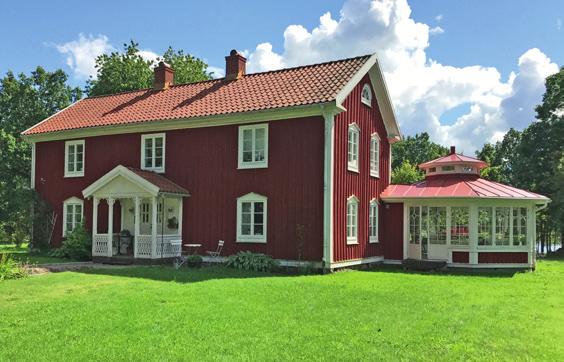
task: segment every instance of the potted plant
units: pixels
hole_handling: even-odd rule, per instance
[[[191,255],[189,256],[188,256],[186,261],[187,267],[192,268],[200,268],[203,262],[203,258],[199,255]]]

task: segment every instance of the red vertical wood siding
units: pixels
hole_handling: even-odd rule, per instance
[[[528,252],[479,252],[478,257],[478,263],[485,263],[483,264],[492,263],[528,263]]]
[[[469,263],[469,252],[455,251],[453,251],[452,254],[452,261],[455,263]]]
[[[338,114],[335,119],[334,172],[334,212],[333,219],[334,225],[333,261],[342,261],[383,255],[383,244],[387,241],[381,223],[384,208],[380,204],[379,213],[380,226],[379,231],[379,244],[368,244],[368,227],[369,205],[371,199],[375,198],[379,200],[379,195],[389,183],[389,159],[390,145],[387,139],[387,134],[374,92],[372,98],[372,107],[369,107],[361,102],[361,94],[364,84],[370,84],[370,80],[367,74],[355,87],[342,104],[348,111]],[[358,238],[358,245],[346,245],[346,208],[347,198],[354,195],[359,199]],[[347,154],[348,126],[352,123],[356,123],[360,129],[359,148],[359,173],[347,171]],[[377,133],[380,138],[380,163],[379,178],[371,177],[369,173],[369,160],[370,140],[372,133]]]
[[[323,241],[323,179],[324,121],[320,116],[297,119],[269,122],[269,153],[268,168],[237,170],[238,129],[235,125],[166,131],[166,155],[164,176],[189,190],[191,196],[184,199],[183,222],[183,241],[203,244],[201,251],[216,249],[218,240],[225,240],[224,254],[228,255],[243,250],[261,252],[283,259],[321,260]],[[85,138],[85,177],[64,178],[64,141],[41,142],[36,144],[36,188],[53,207],[58,216],[54,236],[54,245],[60,245],[62,238],[62,221],[63,201],[74,196],[82,199],[82,190],[116,166],[121,165],[140,168],[141,133],[136,133]],[[267,244],[236,243],[236,198],[251,192],[268,196]],[[99,211],[99,230],[107,229],[107,205],[101,201]],[[89,230],[92,222],[92,201],[86,201],[84,219]],[[299,241],[297,230],[302,225],[304,229],[303,243]],[[119,216],[116,215],[114,230],[119,231]],[[120,206],[116,203],[115,214],[120,215]]]
[[[393,204],[385,204],[383,208],[382,207],[383,212],[380,225],[383,226],[383,238],[382,242],[385,260],[403,260],[403,232],[404,228],[403,217],[403,203],[395,203]]]

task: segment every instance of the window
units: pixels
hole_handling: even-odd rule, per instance
[[[378,241],[378,206],[377,201],[373,200],[370,202],[369,213],[369,242],[372,243],[377,243]]]
[[[149,170],[161,173],[165,172],[165,136],[164,132],[159,134],[154,134],[142,135],[141,156],[141,168],[145,170]]]
[[[375,177],[379,177],[379,149],[380,141],[378,136],[376,133],[371,136],[370,153],[370,175]]]
[[[443,171],[453,171],[455,170],[455,166],[442,166],[441,169]]]
[[[433,173],[436,172],[436,167],[431,167],[433,168],[429,168],[428,171],[429,173]]]
[[[513,207],[513,246],[523,246],[527,245],[527,209],[522,207]]]
[[[263,196],[254,193],[250,193],[237,199],[237,242],[245,242],[266,243],[267,210],[267,198]]]
[[[158,224],[162,224],[163,201],[159,201],[157,204],[157,222]]]
[[[492,245],[492,221],[493,213],[491,207],[478,207],[478,245]]]
[[[469,245],[469,207],[451,207],[451,245]]]
[[[85,140],[77,140],[75,141],[69,141],[65,142],[65,170],[64,177],[80,177],[84,176],[84,172]]]
[[[238,168],[266,168],[268,165],[268,124],[259,124],[261,125],[239,126]]]
[[[361,95],[361,101],[366,105],[371,107],[372,93],[369,84],[365,84],[363,87]]]
[[[346,230],[347,240],[347,244],[358,244],[358,200],[354,195],[347,200],[347,213],[346,217],[347,219]]]
[[[359,168],[358,167],[359,159],[358,161],[359,155],[359,134],[360,132],[358,126],[354,123],[349,125],[348,134],[348,170],[354,171],[358,172]]]
[[[506,246],[510,245],[510,207],[497,207],[495,210],[495,245],[502,246]]]
[[[446,207],[428,207],[429,233],[429,244],[438,244],[442,245],[446,244]]]
[[[464,166],[462,167],[464,172],[468,173],[472,173],[474,172],[474,168],[469,166]]]
[[[83,200],[73,197],[63,202],[63,237],[65,237],[71,232],[79,225],[82,223],[83,213]]]
[[[141,222],[144,223],[149,223],[150,217],[150,204],[147,202],[143,202],[141,205]]]
[[[409,207],[409,244],[420,244],[420,206],[414,207]]]

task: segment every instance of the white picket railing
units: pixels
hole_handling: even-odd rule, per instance
[[[157,235],[157,240],[153,244],[152,235],[137,235],[135,242],[136,257],[150,259],[153,255],[153,250],[155,250],[155,258],[166,258],[179,256],[181,252],[181,236],[177,235]],[[109,234],[95,234],[93,237],[93,243],[92,252],[93,256],[108,256],[109,238]],[[113,254],[117,251],[117,234],[115,234],[113,239],[113,245],[114,249]]]
[[[152,235],[137,235],[135,245],[136,250],[136,254],[138,258],[151,258],[152,256]]]
[[[95,234],[93,237],[93,248],[92,252],[93,256],[107,256],[108,254],[109,240],[109,235],[107,234]]]

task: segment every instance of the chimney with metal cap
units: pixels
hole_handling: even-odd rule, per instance
[[[450,153],[451,155],[456,153],[456,149],[455,146],[451,146],[450,149]]]
[[[154,69],[154,79],[153,88],[156,90],[165,90],[169,88],[174,84],[174,70],[168,64],[161,60]]]
[[[240,54],[234,49],[230,51],[230,55],[225,57],[226,62],[226,66],[225,79],[228,80],[234,80],[240,78],[246,74],[246,58]]]

